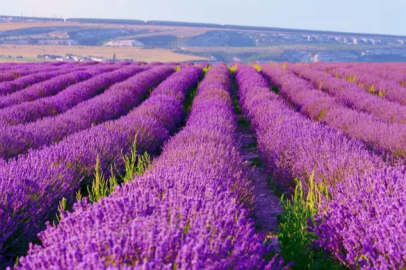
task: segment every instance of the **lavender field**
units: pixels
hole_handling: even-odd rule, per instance
[[[44,62],[40,63],[0,63],[0,269],[351,269],[406,269],[406,63],[267,63],[263,64],[149,63]]]

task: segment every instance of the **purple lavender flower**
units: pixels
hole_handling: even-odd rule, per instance
[[[169,132],[154,118],[145,116],[138,112],[142,107],[155,106],[161,102],[162,106],[165,99],[159,99],[159,94],[149,99],[157,99],[157,103],[150,102],[141,105],[133,110],[128,114],[114,121],[109,121],[74,134],[67,137],[60,142],[36,151],[31,151],[25,156],[21,156],[16,160],[11,160],[6,164],[0,162],[0,192],[1,196],[0,205],[0,219],[8,222],[0,224],[0,253],[5,255],[1,258],[1,264],[6,264],[18,254],[22,253],[28,248],[28,244],[43,227],[45,222],[57,208],[59,200],[64,197],[72,202],[74,196],[74,192],[79,189],[81,181],[90,178],[94,169],[96,158],[100,157],[100,168],[104,171],[108,170],[112,161],[117,164],[118,169],[122,169],[122,151],[126,154],[130,149],[135,136],[137,135],[137,144],[139,151],[158,152],[164,141],[169,138]],[[174,74],[158,86],[154,91],[161,92],[163,96],[167,87],[175,87],[173,80],[178,82],[176,96],[184,96],[187,89],[197,84],[202,71],[198,68],[190,67]],[[173,69],[159,66],[146,72],[150,77],[139,74],[138,79],[130,80],[132,81],[120,90],[134,91],[140,93],[145,92],[171,73]],[[172,111],[162,112],[169,115]],[[174,117],[183,117],[175,114]]]
[[[282,269],[282,261],[277,258],[268,264],[262,257],[269,251],[263,244],[263,236],[256,234],[245,206],[250,203],[251,193],[250,185],[241,167],[241,159],[236,131],[236,124],[231,101],[228,91],[231,86],[231,75],[224,64],[218,64],[209,71],[199,87],[186,126],[165,144],[161,155],[156,159],[148,172],[116,190],[112,195],[90,205],[84,200],[74,205],[75,211],[66,215],[57,227],[49,227],[40,234],[41,246],[31,245],[29,255],[20,259],[20,265],[17,269],[73,268],[78,269],[251,269]],[[174,95],[162,87],[149,98],[165,101],[160,95]],[[144,117],[145,110],[138,110],[145,104],[151,105],[152,101],[147,101],[136,110]],[[164,108],[172,111],[172,105]],[[178,96],[183,97],[184,93],[180,92]]]

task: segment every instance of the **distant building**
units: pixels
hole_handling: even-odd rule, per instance
[[[144,44],[136,40],[125,40],[115,39],[117,40],[113,40],[105,44],[104,46],[115,47],[143,47],[144,45]]]
[[[91,59],[84,57],[80,56],[71,54],[67,54],[65,58],[66,58],[67,61],[72,61],[79,62],[88,61]]]
[[[62,59],[57,61],[64,61],[63,57],[59,55],[53,55],[46,54],[42,55],[38,55],[37,58],[50,59],[56,60],[58,59]]]
[[[104,57],[100,56],[89,56],[90,60],[98,62],[104,62],[108,61],[108,59]]]

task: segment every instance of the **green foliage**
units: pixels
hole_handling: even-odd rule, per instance
[[[184,235],[185,234],[188,234],[190,229],[190,221],[188,221],[185,226],[183,230]]]
[[[125,164],[125,174],[117,178],[114,165],[111,165],[110,170],[110,177],[107,179],[104,178],[103,172],[100,167],[100,160],[97,156],[96,162],[94,176],[91,186],[87,186],[88,201],[91,203],[98,202],[100,198],[108,196],[114,192],[116,186],[122,183],[126,183],[132,180],[135,176],[144,174],[151,163],[151,158],[147,152],[141,155],[137,155],[137,151],[136,138],[135,138],[130,154],[123,155],[123,159]],[[67,199],[63,197],[59,204],[58,209],[58,213],[55,220],[52,221],[54,228],[58,222],[59,223],[63,216],[63,213],[69,210]],[[81,190],[77,190],[75,194],[76,200],[78,202],[82,200],[83,196]]]
[[[259,157],[254,157],[256,158],[251,158],[250,161],[250,166],[252,167],[256,166],[254,167],[262,167],[262,163]]]
[[[245,130],[249,130],[251,126],[250,121],[245,117],[240,117],[237,122],[238,122],[238,124],[241,128]]]
[[[247,151],[254,153],[258,153],[257,144],[257,142],[255,141],[253,142],[252,142],[242,148],[245,149]]]
[[[324,109],[320,110],[318,114],[314,119],[315,121],[319,121],[323,119],[327,114],[329,110],[327,109]]]
[[[211,69],[211,66],[208,66],[202,69],[204,75],[208,73],[207,72]]]
[[[297,184],[294,195],[291,200],[286,200],[283,195],[281,199],[281,204],[283,208],[283,212],[279,218],[280,231],[278,235],[278,239],[281,250],[281,254],[287,262],[294,261],[293,269],[344,269],[341,265],[326,256],[322,250],[316,250],[312,245],[313,241],[316,240],[316,235],[308,229],[308,221],[314,222],[314,217],[318,211],[323,197],[329,198],[327,184],[314,182],[314,174],[312,174],[309,180],[307,190],[307,195],[305,196],[304,188],[300,180],[296,180]]]
[[[135,171],[137,156],[137,146],[136,144],[137,136],[136,136],[133,143],[131,151],[128,155],[122,155],[125,167],[125,173],[123,177],[122,175],[122,179],[124,183],[128,183],[135,175]]]
[[[351,82],[356,83],[357,82],[356,79],[356,75],[351,75],[353,76],[349,76],[345,78],[348,82]]]
[[[267,177],[266,181],[270,190],[272,191],[274,195],[278,197],[282,197],[282,196],[286,190],[286,188],[277,183],[274,176],[272,175],[271,175]]]
[[[137,157],[137,164],[135,173],[139,176],[143,175],[150,165],[151,164],[151,160],[149,154],[146,152],[143,153],[145,154],[139,155]]]
[[[151,164],[151,160],[149,155],[146,151],[144,154],[140,155],[137,154],[137,146],[136,142],[137,140],[137,136],[136,136],[133,143],[131,151],[128,155],[123,155],[123,157],[125,168],[125,173],[122,177],[123,183],[127,183],[133,179],[136,175],[140,176],[145,173],[145,172],[150,165]]]
[[[175,67],[175,72],[179,72],[181,70],[181,66],[179,65]]]
[[[97,202],[99,201],[101,197],[105,197],[112,193],[112,192],[117,184],[117,181],[113,171],[112,170],[110,178],[106,179],[104,178],[103,173],[100,169],[100,160],[98,156],[97,159],[95,169],[95,177],[94,182],[93,180],[90,190],[88,186],[89,202]]]
[[[135,174],[136,168],[137,155],[136,136],[133,144],[132,147],[132,148],[129,154],[125,155],[122,154],[122,156],[124,163],[125,169],[125,173],[126,174],[122,175],[122,181],[125,183],[127,183],[132,180],[132,179]]]
[[[81,191],[79,190],[75,193],[76,197],[76,201],[81,201],[83,196],[82,195]]]
[[[370,85],[372,86],[366,87],[366,88],[370,93],[375,94],[376,93],[374,85]]]
[[[271,90],[275,93],[279,95],[280,93],[280,92],[279,88],[275,86],[271,86]]]
[[[151,163],[151,158],[147,152],[138,156],[137,151],[136,136],[133,143],[130,153],[126,155],[122,155],[124,163],[124,169],[125,173],[118,179],[115,172],[113,164],[110,168],[110,177],[106,180],[100,167],[100,161],[99,157],[97,157],[94,176],[94,180],[90,188],[87,188],[88,194],[89,202],[98,202],[100,198],[108,196],[114,192],[116,186],[120,183],[127,183],[133,179],[137,175],[143,175]],[[82,195],[80,191],[76,191],[76,200],[79,201],[82,199]]]
[[[238,67],[237,65],[233,65],[235,66],[231,66],[229,69],[232,75],[233,74],[234,74]]]
[[[60,221],[61,220],[63,216],[63,212],[65,212],[67,208],[67,201],[65,197],[63,197],[59,203],[58,209],[59,215],[58,214],[56,218],[59,223]]]
[[[65,197],[64,197],[59,201],[58,210],[57,208],[58,212],[56,215],[56,220],[53,220],[52,223],[53,227],[56,227],[56,224],[59,223],[63,216],[63,214],[66,210],[67,212],[67,201]]]
[[[254,64],[251,66],[257,70],[257,72],[261,72],[262,69],[260,65],[256,63],[257,64]]]
[[[233,95],[233,104],[235,112],[238,114],[242,113],[241,107],[239,106],[239,102],[237,97],[235,96],[237,95]]]
[[[112,164],[110,168],[111,175],[109,179],[109,188],[108,193],[110,194],[114,192],[115,188],[118,184],[118,181],[115,174],[114,173],[114,169]]]
[[[258,144],[256,141],[254,142],[252,142],[247,145],[248,148],[256,148]]]
[[[199,86],[200,83],[198,83],[198,84],[195,88],[191,89],[188,90],[186,94],[185,99],[183,103],[183,108],[184,110],[188,115],[191,111],[191,109],[193,101],[197,94],[197,90]],[[203,75],[201,79],[202,79],[211,68],[211,66],[207,66],[209,67],[203,68]]]
[[[66,205],[67,201],[66,198],[63,197],[59,204],[58,210],[61,212],[65,211],[66,209]]]
[[[188,92],[185,98],[184,105],[183,104],[184,109],[187,113],[188,114],[190,113],[193,101],[197,94],[197,88],[196,88],[191,91]]]

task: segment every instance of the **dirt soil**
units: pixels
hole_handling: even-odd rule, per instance
[[[253,131],[242,113],[236,112],[239,125],[238,126],[238,130],[241,140],[241,149],[243,164],[247,170],[248,177],[251,181],[253,188],[255,208],[253,213],[255,221],[255,226],[258,232],[262,233],[271,244],[274,251],[278,252],[279,251],[277,235],[279,230],[277,219],[277,216],[282,213],[282,208],[280,204],[280,199],[270,188],[267,181],[270,174],[262,164],[259,157],[257,146],[257,141]],[[233,94],[236,94],[235,89]]]

